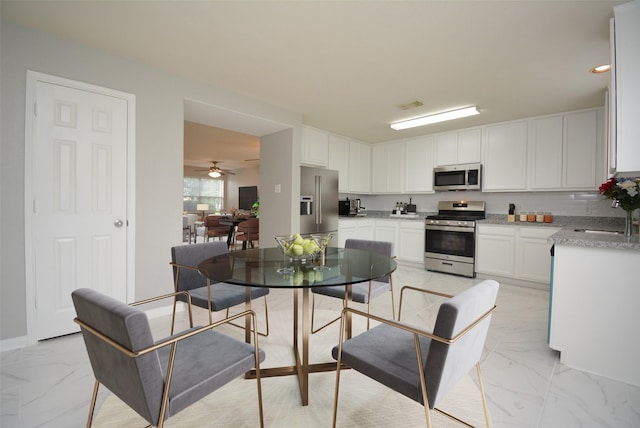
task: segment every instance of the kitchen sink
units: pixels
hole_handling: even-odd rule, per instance
[[[592,229],[574,229],[575,232],[580,232],[597,234],[616,235],[620,235],[624,233],[621,231],[610,230]]]

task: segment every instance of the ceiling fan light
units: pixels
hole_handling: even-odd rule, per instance
[[[211,177],[214,178],[219,178],[221,175],[221,173],[217,171],[211,171],[207,174]]]
[[[477,106],[463,108],[449,111],[420,117],[402,121],[392,123],[390,127],[395,130],[401,130],[441,122],[479,114]]]

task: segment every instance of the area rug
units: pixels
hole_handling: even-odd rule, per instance
[[[424,409],[421,405],[391,390],[352,370],[342,370],[341,375],[337,425],[345,427],[389,427],[426,426]],[[336,372],[310,374],[309,406],[301,406],[297,378],[292,376],[266,378],[262,380],[265,427],[331,427]],[[256,381],[238,378],[165,422],[165,427],[218,427],[222,428],[259,427]],[[291,314],[284,311],[278,311],[269,314],[271,329],[269,337],[259,339],[260,346],[268,356],[261,367],[272,367],[293,364],[293,353],[291,347]],[[476,426],[485,426],[479,391],[471,377],[467,376],[457,385],[440,407]],[[143,427],[147,425],[145,421],[111,393],[97,412],[94,422],[94,427]],[[338,323],[310,337],[311,362],[331,362],[330,350],[338,341]],[[435,427],[457,427],[461,426],[432,411],[432,420]],[[320,319],[329,319],[334,313],[319,310]],[[230,328],[224,332],[241,337],[242,330]],[[362,331],[366,328],[362,323],[354,322],[354,332]]]

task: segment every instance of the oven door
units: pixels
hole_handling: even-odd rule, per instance
[[[431,225],[426,225],[425,236],[425,257],[445,258],[449,260],[473,263],[475,252],[475,227],[469,227],[445,226]]]

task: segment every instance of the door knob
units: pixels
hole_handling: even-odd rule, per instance
[[[123,221],[121,220],[116,220],[114,223],[115,226],[119,228],[123,226]]]

